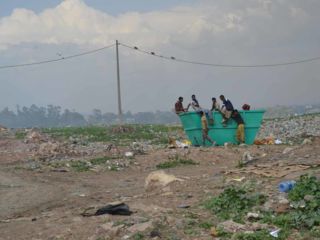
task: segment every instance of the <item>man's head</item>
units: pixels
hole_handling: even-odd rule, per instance
[[[204,113],[203,111],[199,111],[199,113],[202,117]]]
[[[220,99],[221,101],[225,101],[225,99],[224,95],[220,95]]]
[[[183,102],[183,97],[179,97],[178,100],[181,102]]]
[[[194,94],[190,97],[192,97],[192,99],[196,99],[196,96]]]
[[[216,102],[216,98],[214,96],[212,99],[212,102]]]

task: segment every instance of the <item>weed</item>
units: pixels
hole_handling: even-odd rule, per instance
[[[24,132],[20,131],[17,131],[15,134],[15,138],[21,140],[25,138],[27,134],[27,133],[23,131]]]
[[[113,126],[107,127],[99,126],[77,127],[51,128],[43,129],[43,133],[47,133],[53,137],[66,139],[70,137],[83,138],[90,142],[112,142],[118,145],[128,145],[135,141],[150,141],[151,144],[166,144],[168,141],[169,133],[176,132],[182,132],[182,128],[178,126],[170,126],[170,127],[163,125],[150,125],[134,124],[132,125],[125,125],[121,128],[129,130],[121,131],[116,130],[118,127]]]
[[[164,162],[157,165],[156,164],[156,168],[161,169],[173,168],[176,167],[184,165],[196,165],[200,164],[196,162],[191,159],[186,159],[182,157],[177,154],[173,157],[169,158],[169,161]]]
[[[203,222],[199,224],[199,227],[205,229],[209,229],[214,225],[212,223],[208,222]]]
[[[95,158],[90,160],[90,163],[93,165],[98,165],[105,164],[107,161],[118,158],[116,157],[110,157],[104,156],[106,157]]]
[[[144,235],[141,233],[135,233],[132,237],[133,240],[140,240],[144,239]]]
[[[251,210],[254,206],[258,206],[264,203],[267,197],[258,193],[253,193],[249,192],[243,188],[239,187],[234,187],[232,186],[225,189],[218,197],[214,197],[209,200],[205,203],[205,207],[211,210],[220,218],[224,220],[231,219],[237,222],[243,222],[243,216]]]
[[[89,170],[90,169],[90,165],[89,167],[88,163],[81,161],[74,161],[76,162],[72,162],[71,165],[71,166],[75,171],[80,172],[84,172]]]

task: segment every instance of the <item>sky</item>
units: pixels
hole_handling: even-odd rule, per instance
[[[316,0],[150,0],[23,0],[1,0],[0,8],[0,110],[7,106],[14,110],[16,105],[27,106],[34,104],[45,106],[51,104],[85,113],[97,108],[105,112],[117,112],[117,102],[116,50],[114,46],[92,54],[66,60],[45,64],[15,68],[1,69],[1,66],[29,63],[59,58],[97,49],[114,44],[116,40],[129,46],[136,46],[145,51],[179,59],[216,64],[245,65],[271,64],[303,60],[320,56],[320,29],[318,25],[320,21],[320,1]],[[192,94],[196,94],[201,106],[209,109],[211,98],[223,94],[233,102],[236,108],[247,102],[254,108],[282,105],[306,104],[319,103],[320,73],[319,67],[320,61],[285,66],[257,68],[227,68],[188,64],[159,58],[119,45],[119,51],[122,106],[124,112],[157,111],[170,111],[179,96],[183,96],[186,106]]]

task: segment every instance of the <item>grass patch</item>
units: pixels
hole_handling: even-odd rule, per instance
[[[106,127],[100,126],[76,127],[55,128],[51,128],[43,129],[43,132],[48,134],[53,137],[57,138],[61,138],[68,139],[69,137],[78,138],[84,138],[90,142],[112,142],[118,145],[126,145],[130,144],[135,141],[150,141],[151,144],[167,144],[168,142],[169,134],[174,134],[179,132],[183,132],[182,127],[178,126],[154,125],[150,125],[135,124],[131,125],[124,125],[120,128],[117,126],[110,126]]]
[[[25,138],[27,134],[27,132],[23,131],[17,131],[15,134],[15,138],[21,140],[25,139]]]
[[[112,157],[104,156],[106,157],[95,158],[90,160],[90,163],[93,165],[99,165],[104,164],[108,161],[113,159],[117,159],[119,157]]]
[[[212,198],[205,203],[205,207],[213,212],[219,219],[226,220],[231,219],[237,222],[243,223],[243,218],[253,207],[258,206],[262,204],[266,201],[266,196],[262,194],[250,192],[245,189],[241,187],[236,187],[232,186],[227,188],[218,196]]]
[[[71,167],[76,171],[78,172],[82,172],[89,171],[90,169],[90,167],[87,162],[80,161],[76,161],[71,163]]]
[[[188,165],[198,165],[198,163],[190,159],[178,159],[176,160],[171,160],[161,163],[157,165],[156,166],[157,169],[163,169],[174,168],[179,166]]]

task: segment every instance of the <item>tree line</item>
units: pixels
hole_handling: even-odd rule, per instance
[[[27,128],[38,127],[42,128],[76,126],[99,125],[109,125],[116,124],[118,120],[118,116],[113,113],[104,113],[98,109],[94,109],[91,114],[87,115],[86,116],[74,110],[63,109],[59,106],[49,105],[45,107],[39,107],[34,104],[29,107],[24,106],[24,107],[17,106],[15,110],[12,110],[7,107],[0,112],[0,125],[10,128]],[[178,117],[172,112],[167,111],[145,112],[132,113],[129,111],[123,114],[123,120],[125,123],[136,124],[172,124],[179,123]]]

